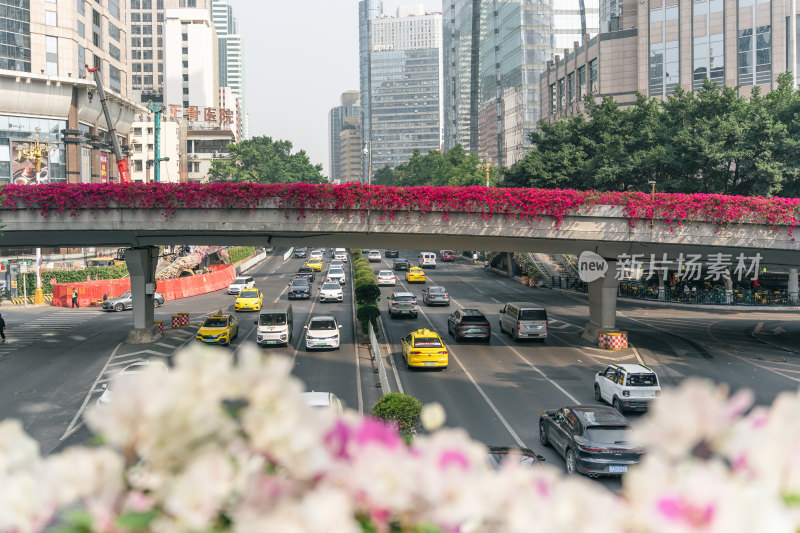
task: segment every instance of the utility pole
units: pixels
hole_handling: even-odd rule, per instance
[[[160,104],[149,101],[147,107],[148,109],[154,113],[154,158],[153,162],[154,170],[154,181],[159,184],[160,180],[160,161],[169,161],[169,157],[161,158],[160,142],[161,124],[161,115],[165,107]]]

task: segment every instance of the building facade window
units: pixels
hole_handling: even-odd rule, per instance
[[[101,24],[102,20],[99,12],[93,9],[92,18],[92,36],[93,44],[98,48],[102,48],[102,33]]]
[[[120,9],[118,0],[108,0],[108,8],[109,12],[112,16],[118,20],[120,20]]]
[[[586,66],[580,66],[577,71],[577,78],[576,95],[577,99],[582,99],[585,86],[586,86]]]
[[[692,32],[693,36],[692,61],[693,67],[692,86],[693,90],[700,90],[706,78],[720,85],[724,85],[724,37],[723,0],[693,0]]]
[[[110,22],[108,24],[108,30],[109,36],[113,39],[118,42],[120,41],[120,29]]]
[[[83,22],[79,20],[77,22],[77,32],[80,37],[85,37],[85,26]]]
[[[86,71],[85,67],[86,63],[85,53],[85,49],[82,45],[78,45],[78,55],[77,53],[78,61],[77,70],[79,79],[83,79],[86,78]]]
[[[57,11],[45,10],[45,24],[48,26],[58,26]]]
[[[567,75],[567,85],[568,99],[568,103],[571,104],[575,101],[575,74],[576,73],[572,72]]]
[[[588,66],[589,70],[589,93],[595,94],[598,90],[598,62],[597,57],[589,62]]]
[[[109,44],[109,52],[111,56],[115,59],[119,61],[121,57],[120,50],[119,48],[112,44]]]
[[[673,93],[680,82],[680,57],[679,34],[680,28],[678,0],[649,0],[649,26],[650,30],[649,55],[649,96],[654,97],[664,97]]]
[[[737,83],[742,86],[750,86],[760,84],[769,84],[772,80],[772,64],[771,47],[772,43],[771,20],[771,3],[767,0],[738,0],[737,59]]]
[[[48,76],[58,76],[58,38],[53,36],[45,36],[46,62],[46,72]]]
[[[77,2],[77,11],[80,15],[84,15],[85,13],[85,0],[76,0]]]
[[[109,65],[109,73],[110,89],[119,93],[121,93],[121,76],[120,69],[112,65]]]
[[[556,85],[551,83],[550,88],[550,114],[553,115],[557,112],[557,102]]]
[[[558,105],[559,109],[564,109],[566,106],[566,93],[565,80],[566,79],[562,78],[558,80]]]
[[[140,0],[130,0],[130,5],[131,9],[141,9],[141,4]]]

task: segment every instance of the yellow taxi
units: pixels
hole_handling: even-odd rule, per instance
[[[311,258],[305,262],[305,266],[310,268],[316,271],[321,272],[322,268],[322,261],[321,259]]]
[[[263,302],[263,295],[262,290],[253,288],[255,289],[245,289],[241,290],[235,301],[235,311],[242,311],[247,310],[258,311],[261,309]]]
[[[426,283],[426,275],[422,268],[418,267],[411,267],[406,274],[406,281],[410,283],[418,282],[419,283]]]
[[[408,368],[419,367],[436,367],[446,369],[448,365],[448,351],[442,339],[436,332],[424,328],[412,332],[402,339],[402,353]]]
[[[238,320],[235,315],[225,314],[218,314],[207,317],[199,329],[195,338],[200,341],[209,344],[229,345],[232,339],[238,336],[239,328]]]

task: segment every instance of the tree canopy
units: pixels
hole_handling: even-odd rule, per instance
[[[589,95],[586,99],[586,114],[549,123],[543,121],[530,137],[532,148],[523,159],[504,171],[503,186],[617,190],[651,190],[648,181],[655,180],[659,191],[669,192],[796,196],[800,191],[798,172],[800,165],[800,91],[792,89],[790,72],[779,76],[778,88],[763,97],[755,87],[749,100],[739,97],[735,88],[718,86],[707,81],[702,90],[693,93],[679,89],[664,101],[639,96],[634,105],[621,109],[610,96],[597,103]]]
[[[457,145],[447,152],[431,151],[423,156],[419,150],[414,150],[412,157],[406,162],[399,165],[394,169],[387,167],[377,170],[372,180],[373,184],[404,186],[421,186],[425,185],[440,186],[455,186],[486,185],[486,177],[485,168],[477,154],[467,154],[461,145]],[[498,176],[497,169],[490,167],[490,182],[495,182]]]
[[[293,145],[290,141],[280,140],[273,141],[271,137],[263,136],[228,145],[230,159],[215,159],[212,163],[208,176],[210,181],[248,182],[257,183],[292,183],[296,182],[319,183],[327,180],[322,174],[322,164],[312,165],[304,149],[292,154]]]

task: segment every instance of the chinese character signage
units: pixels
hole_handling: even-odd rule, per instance
[[[758,277],[762,257],[759,252],[747,257],[743,252],[737,255],[722,253],[708,253],[705,258],[700,254],[688,254],[680,253],[677,258],[670,260],[665,252],[660,258],[655,254],[621,254],[616,259],[615,279],[638,279],[642,277],[649,280],[658,275],[662,278],[667,278],[672,266],[677,277],[686,281],[696,281],[700,280],[718,282],[722,279],[734,278],[738,281],[749,280],[756,281]],[[604,277],[609,268],[605,259],[592,252],[583,252],[580,256],[578,262],[579,275],[582,281],[591,282]]]
[[[176,119],[185,118],[190,122],[209,122],[218,123],[222,125],[234,123],[234,111],[229,109],[223,108],[189,106],[183,107],[178,105],[170,104],[167,106],[169,114]]]
[[[108,170],[108,152],[100,152],[100,174],[102,183],[108,183],[109,179]]]
[[[17,184],[30,184],[45,183],[49,181],[49,173],[48,168],[49,154],[46,149],[37,151],[31,143],[12,141],[12,160],[11,164],[12,178],[12,183]],[[37,163],[37,159],[39,163],[39,172],[36,171]]]

